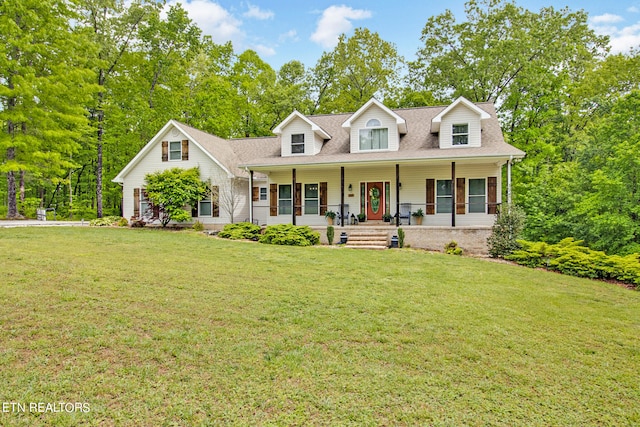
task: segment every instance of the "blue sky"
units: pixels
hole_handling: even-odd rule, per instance
[[[323,52],[332,50],[340,33],[351,35],[356,27],[365,27],[380,34],[382,39],[395,44],[400,54],[412,61],[420,45],[421,32],[428,18],[450,9],[459,21],[464,18],[464,0],[454,0],[434,2],[428,0],[394,1],[350,0],[338,1],[269,1],[263,0],[241,1],[219,0],[170,0],[168,4],[181,3],[201,29],[218,43],[231,41],[237,53],[252,48],[275,69],[292,60],[299,60],[309,67],[314,66]],[[540,0],[516,0],[517,5],[537,12],[543,7],[552,6],[557,9],[568,7],[573,11],[584,9],[589,15],[589,24],[597,33],[610,35],[612,52],[627,52],[632,47],[640,47],[640,0],[599,1],[587,0],[544,1]]]

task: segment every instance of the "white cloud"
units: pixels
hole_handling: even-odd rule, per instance
[[[170,0],[165,6],[165,12],[171,6],[180,3],[187,12],[190,17],[206,35],[210,35],[215,43],[224,43],[231,40],[234,46],[238,45],[244,39],[245,35],[241,29],[242,22],[217,3],[206,0],[195,0],[184,2],[177,0]]]
[[[611,53],[624,53],[628,52],[633,48],[640,49],[640,22],[628,26],[620,27],[613,24],[624,21],[624,19],[615,15],[605,14],[590,20],[591,27],[597,34],[609,36],[610,40]]]
[[[279,42],[284,42],[288,40],[291,40],[296,41],[299,39],[297,33],[296,29],[292,29],[285,33],[280,34],[279,37]]]
[[[353,26],[351,21],[370,18],[372,14],[370,11],[362,9],[354,9],[344,5],[339,6],[331,6],[324,10],[318,22],[316,30],[311,36],[311,40],[319,44],[325,48],[332,48],[337,44],[339,35],[348,32]]]
[[[635,6],[632,6],[627,9],[627,12],[632,13],[638,13],[640,12],[640,8],[639,8]]]
[[[596,25],[603,24],[612,24],[624,21],[624,18],[618,15],[615,15],[607,13],[602,15],[596,16],[590,19],[591,22]]]
[[[263,10],[258,7],[254,5],[248,4],[248,11],[242,15],[249,18],[254,18],[260,20],[264,20],[273,19],[274,15],[274,12],[269,10]]]
[[[276,53],[275,49],[272,48],[261,44],[257,44],[250,47],[254,50],[261,56],[266,57],[270,56],[274,56]]]

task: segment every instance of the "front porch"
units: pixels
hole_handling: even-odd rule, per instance
[[[409,225],[405,223],[399,227],[405,232],[404,246],[408,247],[442,252],[446,244],[452,241],[456,241],[466,254],[483,255],[488,255],[487,239],[491,233],[491,226],[463,226],[453,227],[447,226]],[[335,230],[334,245],[340,242],[340,235],[344,232],[348,236],[353,233],[359,233],[366,229],[375,232],[386,233],[388,246],[390,245],[392,236],[398,236],[398,227],[384,223],[364,223],[357,225],[334,226]],[[327,226],[311,226],[311,228],[319,232],[322,244],[328,244],[326,233]]]

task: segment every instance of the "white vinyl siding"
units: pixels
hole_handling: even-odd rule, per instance
[[[372,105],[351,123],[350,138],[350,149],[351,153],[366,152],[373,150],[394,151],[398,151],[399,147],[399,134],[397,128],[397,124],[395,119],[376,105]],[[377,138],[378,141],[382,141],[385,139],[382,130],[376,135],[366,131],[372,129],[386,129],[386,146],[381,146],[378,148],[370,148],[366,145],[361,147],[361,131],[365,131],[365,136],[369,135],[372,138]],[[374,127],[366,126],[372,120],[378,120],[381,125]],[[372,145],[376,144],[372,139]]]
[[[464,105],[458,105],[443,117],[440,127],[439,140],[440,148],[452,148],[481,147],[481,121],[479,115]],[[463,131],[466,124],[466,132]],[[463,142],[466,138],[466,143]],[[467,134],[465,138],[464,133]]]
[[[319,153],[323,144],[323,139],[317,136],[308,123],[299,118],[295,118],[283,128],[281,136],[281,153],[282,157],[308,155],[314,155]]]

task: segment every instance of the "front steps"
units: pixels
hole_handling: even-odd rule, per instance
[[[348,235],[347,242],[345,246],[350,248],[369,249],[385,249],[389,248],[388,235],[386,231],[367,230],[358,231],[352,231],[346,234]]]

